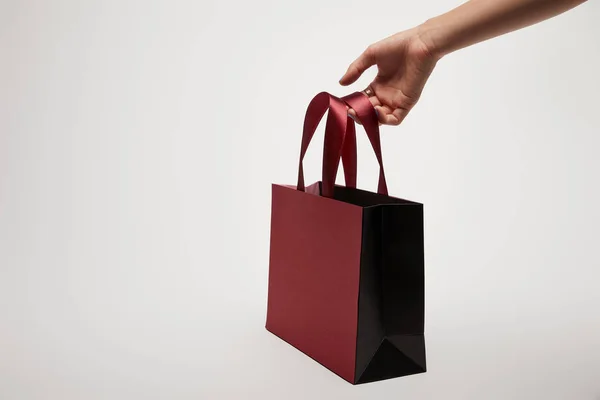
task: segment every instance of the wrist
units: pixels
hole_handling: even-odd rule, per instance
[[[438,60],[450,53],[449,49],[450,47],[447,41],[447,35],[444,31],[443,25],[435,18],[426,21],[417,27],[417,31],[420,39],[423,43],[432,57]]]

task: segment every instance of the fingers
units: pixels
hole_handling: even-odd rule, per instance
[[[375,109],[379,121],[379,125],[389,125],[396,126],[402,123],[410,110],[403,108],[399,108],[393,109],[386,105],[382,105],[377,97],[369,98]],[[356,112],[352,109],[348,107],[348,116],[360,125],[362,125],[360,121],[357,117]]]
[[[370,96],[369,99],[371,103],[374,107],[379,119],[379,125],[383,125],[382,124],[379,111],[377,110],[377,106],[380,106],[381,104],[379,100],[376,96]],[[348,111],[348,116],[352,118],[357,124],[362,125],[362,124],[358,118],[356,113],[355,110],[351,109],[352,108],[347,107]]]
[[[393,110],[389,107],[384,105],[385,106],[376,106],[375,108],[378,114],[380,124],[397,126],[403,121],[408,113],[408,109],[398,108]]]
[[[397,124],[397,120],[395,116],[393,115],[391,110],[386,106],[376,106],[375,108],[377,112],[380,124],[391,125],[395,125]]]
[[[348,116],[353,119],[356,123],[360,124],[360,122],[357,117],[356,111],[348,107]]]
[[[394,110],[392,114],[396,119],[398,121],[396,125],[398,125],[402,123],[410,110],[403,108],[398,108]]]
[[[349,85],[355,82],[367,69],[375,64],[375,55],[372,47],[368,47],[350,66],[344,75],[340,80],[339,83],[344,86]]]
[[[377,108],[382,105],[381,104],[380,100],[375,96],[373,96],[369,98],[369,99],[375,109],[375,111],[377,115],[379,122],[380,127],[382,124],[380,110],[379,112]]]
[[[369,99],[372,104],[375,108],[378,106],[382,105],[381,104],[380,100],[376,96],[373,96],[369,97]]]

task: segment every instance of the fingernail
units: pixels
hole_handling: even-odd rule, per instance
[[[348,113],[348,116],[353,120],[356,122],[357,122],[356,117],[355,119],[355,115],[354,117],[353,115]]]

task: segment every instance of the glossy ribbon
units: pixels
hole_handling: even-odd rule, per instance
[[[323,156],[322,183],[322,195],[326,197],[332,197],[340,159],[343,163],[345,175],[345,182],[347,187],[356,187],[357,165],[356,134],[355,123],[347,114],[347,106],[355,110],[358,119],[363,125],[376,156],[380,169],[378,188],[378,193],[387,195],[388,193],[383,164],[378,118],[374,108],[367,96],[359,92],[344,97],[340,99],[326,92],[321,92],[312,99],[307,109],[305,117],[300,156],[297,190],[305,191],[303,160],[311,140],[319,123],[327,111],[329,111],[326,123]]]

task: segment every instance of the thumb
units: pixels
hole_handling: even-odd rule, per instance
[[[344,86],[349,85],[355,82],[367,69],[375,64],[375,55],[372,47],[370,47],[362,53],[348,68],[348,69],[344,75],[340,80],[339,83]]]

